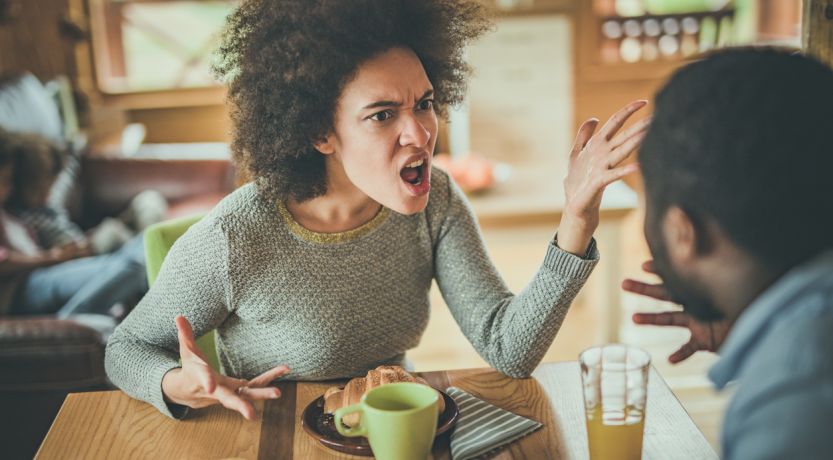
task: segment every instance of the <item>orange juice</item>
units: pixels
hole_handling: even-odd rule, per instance
[[[616,424],[605,424],[603,418],[601,407],[596,407],[587,419],[587,427],[590,456],[591,460],[641,460],[644,422],[644,417],[639,417],[639,422]]]

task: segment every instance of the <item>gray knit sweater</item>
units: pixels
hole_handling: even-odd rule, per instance
[[[225,374],[249,379],[275,366],[286,363],[292,370],[287,379],[320,380],[361,375],[380,364],[401,362],[406,351],[417,346],[429,319],[429,289],[435,279],[458,325],[480,355],[497,370],[514,377],[527,377],[540,361],[556,335],[570,304],[599,259],[593,244],[586,260],[568,253],[549,242],[541,268],[522,294],[512,294],[490,261],[472,211],[464,196],[444,171],[433,170],[432,189],[426,211],[407,217],[384,208],[373,220],[357,229],[336,235],[309,232],[294,221],[285,208],[260,198],[253,184],[240,187],[177,241],[166,258],[156,283],[110,338],[106,352],[106,371],[112,382],[132,397],[148,402],[167,415],[172,415],[162,396],[161,383],[164,373],[179,366],[175,317],[181,313],[191,322],[196,337],[216,328],[218,353]]]

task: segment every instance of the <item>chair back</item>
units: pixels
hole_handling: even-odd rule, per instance
[[[201,219],[204,215],[198,214],[174,219],[157,223],[147,228],[144,233],[145,253],[148,281],[149,285],[153,284],[158,275],[164,260],[176,240],[186,232],[190,227]],[[212,330],[196,340],[198,347],[202,350],[214,370],[220,371],[219,361],[216,349],[215,332]]]

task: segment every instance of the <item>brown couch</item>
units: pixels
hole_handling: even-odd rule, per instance
[[[71,392],[111,389],[105,376],[103,363],[104,347],[100,334],[91,328],[69,321],[46,317],[12,317],[0,317],[0,445],[3,458],[31,458],[48,430],[66,395]],[[162,193],[169,202],[168,218],[208,210],[234,188],[234,170],[228,160],[173,160],[103,157],[82,153],[81,174],[70,196],[68,207],[74,220],[86,228],[95,225],[105,217],[118,215],[138,192],[153,188]],[[4,126],[3,121],[4,87],[0,78],[0,126]],[[6,114],[18,115],[21,111],[6,108]],[[22,123],[16,116],[9,124]],[[20,103],[20,96],[16,95],[12,103]],[[35,120],[30,126],[40,126]]]
[[[98,332],[79,324],[47,317],[0,317],[0,427],[0,442],[4,458],[31,458],[45,435],[67,393],[108,388],[103,366],[104,347]],[[234,188],[234,169],[226,160],[152,160],[86,157],[83,162],[80,186],[71,203],[74,213],[84,225],[93,225],[105,217],[118,214],[139,191],[151,188],[160,191],[170,202],[168,217],[206,211]]]

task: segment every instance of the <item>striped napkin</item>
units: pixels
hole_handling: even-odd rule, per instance
[[[448,387],[446,393],[454,399],[459,409],[459,418],[450,440],[451,455],[453,460],[467,460],[486,454],[533,432],[543,426],[539,422],[517,415],[488,403],[456,387]]]

